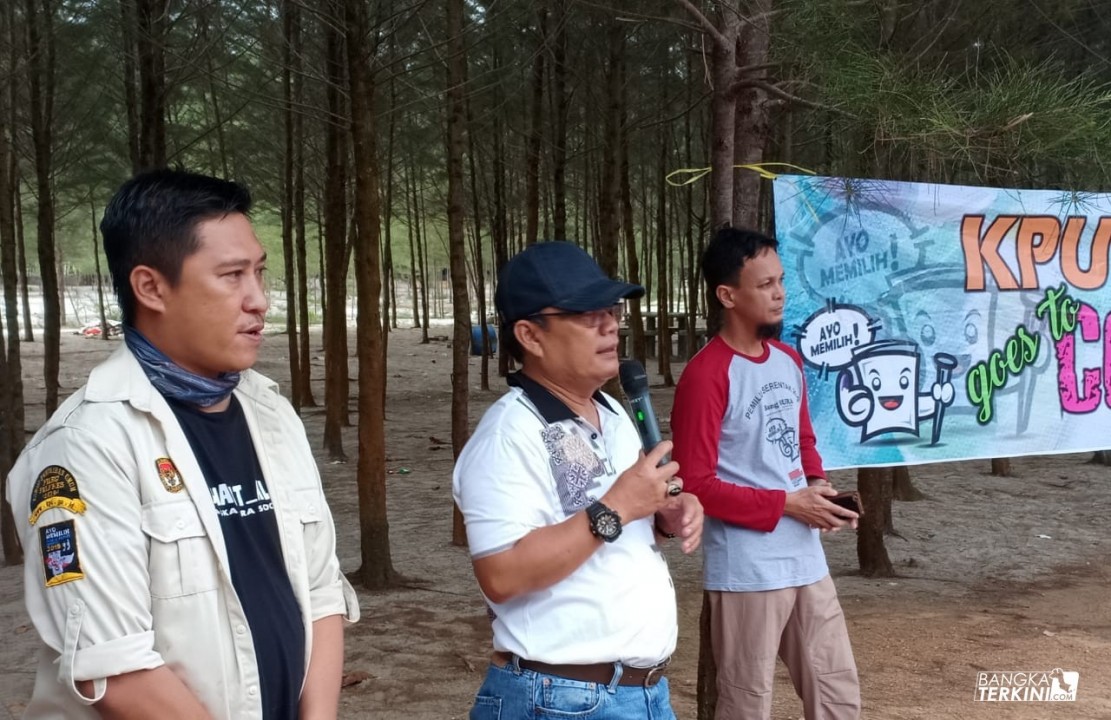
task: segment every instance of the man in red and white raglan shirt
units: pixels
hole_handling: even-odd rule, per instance
[[[782,268],[775,239],[750,231],[726,228],[717,233],[703,254],[702,270],[710,299],[722,308],[722,330],[687,365],[677,387],[671,421],[675,460],[682,466],[686,491],[698,496],[704,507],[704,586],[710,595],[711,633],[719,696],[715,718],[719,720],[757,720],[770,717],[776,655],[784,660],[809,720],[841,720],[860,717],[860,698],[858,676],[845,623],[818,533],[856,525],[856,514],[827,500],[836,493],[826,480],[809,415],[801,360],[794,350],[774,339],[782,322],[785,297]]]

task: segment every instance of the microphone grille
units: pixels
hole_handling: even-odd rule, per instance
[[[630,397],[648,392],[649,386],[646,372],[642,364],[637,359],[628,359],[621,361],[619,368],[619,380],[625,394]]]

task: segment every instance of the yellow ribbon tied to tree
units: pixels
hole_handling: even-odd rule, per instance
[[[665,178],[665,182],[674,187],[682,187],[697,182],[711,172],[712,167],[702,168],[682,168],[672,171]],[[742,164],[734,165],[733,169],[741,169],[755,172],[765,179],[773,180],[777,178],[779,174],[768,169],[773,167],[793,169],[809,175],[816,175],[815,171],[788,163],[776,162],[771,163],[749,164]],[[679,180],[673,178],[688,176],[683,179]]]

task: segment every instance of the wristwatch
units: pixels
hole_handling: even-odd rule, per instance
[[[614,542],[622,533],[622,524],[619,514],[600,501],[596,501],[589,505],[586,509],[591,531],[597,537],[606,542]]]

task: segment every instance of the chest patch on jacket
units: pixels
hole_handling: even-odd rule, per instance
[[[164,487],[168,492],[175,493],[180,492],[184,487],[182,477],[171,459],[167,457],[160,457],[155,460],[156,468],[160,479]]]

